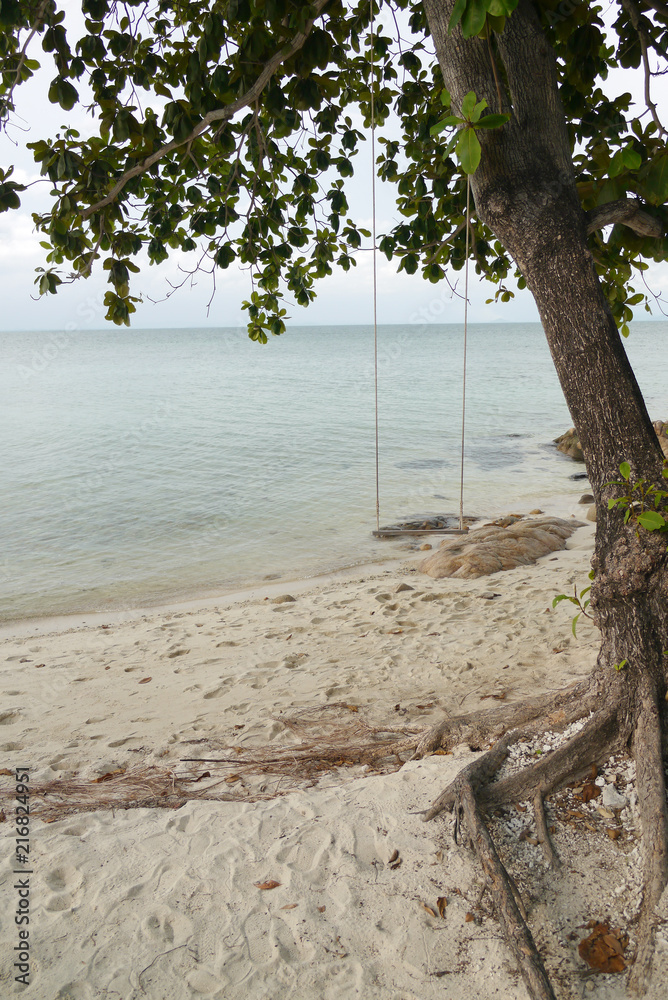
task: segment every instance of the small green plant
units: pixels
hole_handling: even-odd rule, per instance
[[[576,637],[576,628],[579,618],[583,616],[593,620],[591,615],[586,611],[591,601],[585,596],[591,591],[591,585],[583,588],[578,595],[577,588],[575,584],[573,596],[562,594],[555,597],[552,603],[553,610],[558,603],[566,599],[580,609],[572,620],[572,628],[573,636]],[[593,581],[594,575],[593,570],[589,574],[589,579]]]
[[[642,479],[631,483],[631,470],[629,462],[622,462],[618,468],[623,479],[609,482],[604,486],[617,486],[627,490],[623,496],[608,500],[608,510],[618,507],[624,509],[624,523],[631,522],[649,531],[656,531],[668,533],[668,491],[657,488],[654,484]],[[663,478],[668,479],[668,460],[664,460]]]
[[[474,174],[481,160],[481,146],[475,131],[482,129],[493,129],[501,127],[511,118],[509,114],[488,114],[483,117],[483,112],[488,106],[486,99],[478,102],[474,91],[469,91],[462,101],[462,118],[451,114],[430,128],[430,135],[435,136],[448,127],[459,126],[443,151],[443,157],[447,157],[454,148],[461,167],[467,175]],[[441,101],[444,106],[449,106],[451,98],[449,93],[445,90],[441,92]]]
[[[625,657],[620,663],[616,664],[613,665],[615,670],[619,672],[620,671],[624,669],[628,662],[628,661]]]

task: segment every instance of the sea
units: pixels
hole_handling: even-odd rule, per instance
[[[295,327],[263,346],[250,341],[242,328],[12,332],[0,333],[0,619],[4,621],[159,605],[227,593],[270,579],[286,582],[405,555],[410,539],[378,540],[371,534],[376,525],[374,346],[372,326]],[[539,323],[470,325],[467,347],[464,511],[467,516],[489,516],[552,504],[553,510],[572,510],[587,481],[573,478],[585,468],[557,452],[553,441],[572,424]],[[459,325],[387,325],[378,328],[378,387],[380,524],[459,511],[463,330]],[[668,322],[637,322],[626,345],[652,419],[668,419]]]

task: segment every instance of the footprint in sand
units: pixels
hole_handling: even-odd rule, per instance
[[[55,996],[55,1000],[93,1000],[94,995],[92,986],[84,981],[74,981],[63,986]]]
[[[45,874],[44,882],[53,894],[48,898],[45,904],[45,910],[52,912],[59,912],[71,909],[77,902],[81,895],[80,888],[83,881],[83,877],[79,870],[72,865],[65,863],[54,868]]]
[[[19,721],[22,714],[20,710],[16,709],[0,713],[0,725],[11,725]]]
[[[152,942],[168,945],[180,944],[191,935],[191,926],[189,920],[169,907],[164,905],[157,907],[143,919],[140,925],[140,931],[143,937]]]

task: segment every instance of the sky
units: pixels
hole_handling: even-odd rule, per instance
[[[46,206],[47,185],[37,185],[23,195],[21,210],[0,214],[0,330],[52,330],[99,329],[105,326],[103,301],[107,276],[99,267],[90,278],[61,287],[58,294],[36,299],[35,269],[44,265],[45,252],[39,245],[40,236],[34,232],[31,212]],[[201,272],[171,294],[172,286],[183,282],[188,259],[173,257],[160,266],[146,266],[134,277],[133,292],[143,299],[131,321],[135,328],[246,326],[246,318],[240,306],[251,290],[249,273],[233,265],[225,271],[217,271],[215,297],[211,277]],[[433,286],[419,275],[396,274],[396,264],[378,253],[378,323],[410,324],[463,322],[463,300],[460,294],[453,297],[446,281]],[[286,304],[291,325],[369,324],[373,322],[373,289],[372,252],[359,253],[357,267],[346,273],[337,268],[332,276],[317,283],[317,300],[307,309]],[[14,179],[27,182],[40,176],[25,143],[55,133],[69,115],[47,101],[46,92],[52,72],[42,72],[18,91],[21,117],[0,141],[0,163],[16,165]],[[529,291],[518,291],[511,303],[484,303],[496,290],[472,271],[470,279],[469,322],[537,322],[538,314]],[[352,217],[363,227],[371,229],[371,159],[368,141],[354,161],[356,174],[346,187]],[[381,234],[400,219],[393,200],[394,187],[377,182],[377,233]],[[630,90],[642,109],[642,80],[622,70],[612,82],[618,93]],[[647,274],[649,286],[668,297],[668,272],[665,265],[651,265]],[[82,133],[91,129],[79,105],[73,113]],[[68,0],[62,5],[70,12],[80,13],[80,4]],[[457,292],[463,292],[463,271],[458,277]],[[637,318],[650,318],[643,312]]]

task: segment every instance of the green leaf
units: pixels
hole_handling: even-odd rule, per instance
[[[631,472],[630,466],[628,462],[622,462],[619,467],[620,473],[625,481],[628,481],[630,477],[630,470]]]
[[[484,27],[487,15],[487,9],[485,0],[469,0],[461,18],[462,32],[465,38],[473,37],[479,34]]]
[[[668,199],[668,153],[663,153],[652,163],[642,185],[642,192],[647,201],[654,205],[663,205]]]
[[[509,114],[490,114],[480,119],[476,124],[476,128],[492,129],[497,128],[504,124],[511,119]]]
[[[568,595],[561,594],[554,598],[552,603],[552,607],[555,608],[557,604],[564,600],[566,600],[572,603],[577,604],[576,599]]]
[[[481,154],[481,148],[480,143],[472,128],[466,128],[457,143],[456,149],[462,168],[468,174],[474,174],[480,162]]]
[[[452,151],[456,145],[459,139],[459,132],[455,132],[453,136],[452,135],[450,139],[442,153],[442,158],[445,159]]]
[[[621,155],[625,167],[630,170],[636,170],[642,165],[642,158],[640,154],[635,151],[632,147],[628,146],[622,150]]]
[[[448,33],[451,33],[454,27],[459,23],[466,8],[467,0],[456,0],[448,26]]]
[[[478,122],[481,116],[484,109],[488,106],[487,101],[483,99],[483,100],[476,104],[470,116],[471,122]]]
[[[56,78],[51,84],[49,89],[48,96],[50,103],[59,104],[65,110],[71,110],[78,101],[78,93],[74,87],[68,81],[61,78]]]
[[[577,638],[576,631],[577,622],[580,616],[580,614],[579,614],[575,616],[574,617],[572,621],[572,632],[574,637]]]
[[[442,120],[430,128],[430,135],[434,136],[438,134],[446,128],[462,123],[463,119],[451,115]]]
[[[491,0],[488,4],[488,10],[491,15],[496,16],[506,16],[511,14],[517,6],[519,0]]]
[[[476,96],[474,91],[469,91],[462,100],[462,114],[465,119],[469,119],[475,108],[477,101]]]
[[[637,522],[648,531],[661,530],[665,528],[667,524],[666,520],[663,515],[656,511],[647,511],[637,516]]]
[[[451,103],[451,96],[448,90],[444,88],[441,92],[440,96],[441,104],[445,107],[449,107]]]

